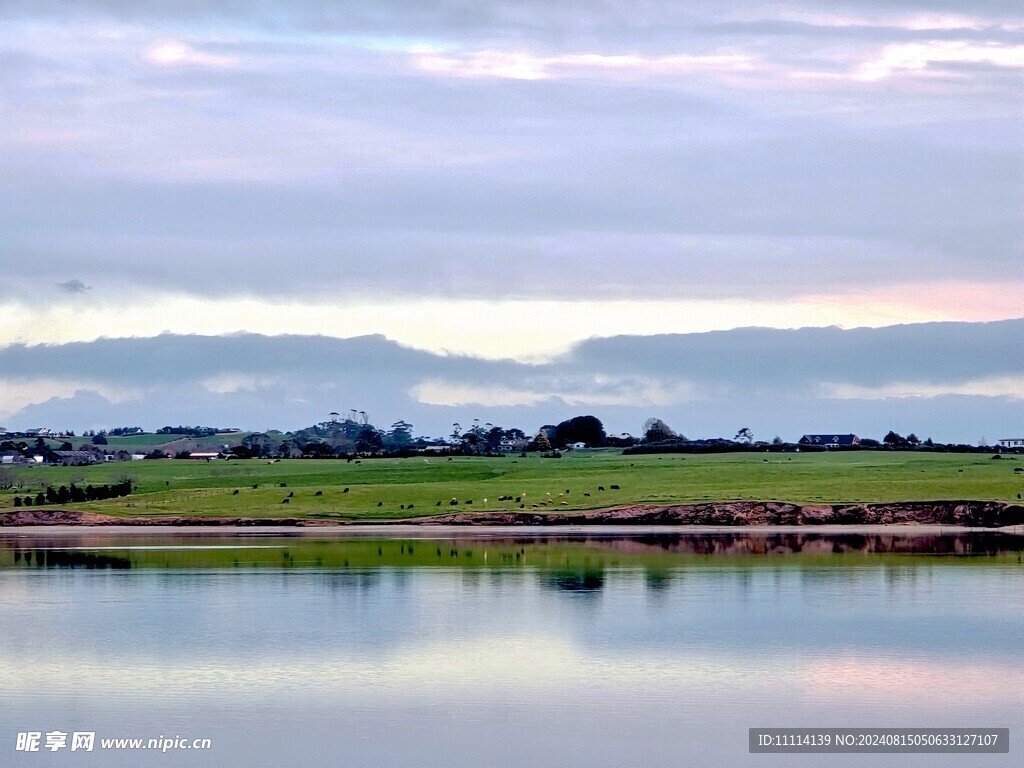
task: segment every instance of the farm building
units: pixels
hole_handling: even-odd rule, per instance
[[[1020,448],[1024,447],[1024,438],[1007,438],[998,440],[998,446],[1005,448]]]
[[[858,436],[854,434],[805,434],[800,438],[799,443],[803,445],[816,445],[831,448],[846,446],[855,446],[860,444],[860,440]]]
[[[89,451],[52,451],[53,463],[58,463],[65,466],[73,466],[97,463],[97,458],[95,454]]]

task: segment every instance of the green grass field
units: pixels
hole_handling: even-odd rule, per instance
[[[773,500],[799,503],[920,501],[955,499],[1013,501],[1024,489],[1024,473],[1014,473],[1024,457],[1006,456],[997,461],[984,454],[943,454],[871,452],[623,456],[618,450],[574,451],[557,460],[537,456],[493,458],[444,457],[366,460],[358,464],[335,460],[251,460],[200,462],[181,460],[134,461],[83,467],[35,467],[7,470],[22,488],[0,494],[0,508],[12,509],[13,495],[35,494],[47,484],[103,484],[129,475],[139,489],[128,498],[67,505],[79,509],[125,516],[193,515],[231,517],[316,517],[359,520],[392,519],[445,513],[520,509],[515,501],[498,501],[499,496],[523,496],[526,510],[570,511],[602,508],[634,503],[675,503],[736,500]],[[281,501],[292,492],[288,505]]]

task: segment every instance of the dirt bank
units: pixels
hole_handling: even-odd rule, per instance
[[[952,501],[800,505],[775,502],[727,502],[671,505],[634,505],[577,513],[492,512],[458,513],[394,521],[365,521],[376,525],[465,526],[665,525],[676,526],[788,526],[925,524],[996,528],[1024,524],[1024,506],[990,501],[956,500]],[[66,509],[39,508],[0,512],[0,526],[77,525],[250,527],[255,526],[314,527],[359,524],[350,521],[292,518],[216,518],[183,516],[130,518]]]
[[[748,526],[765,526],[933,524],[975,527],[1000,527],[1024,524],[1024,506],[1001,503],[961,500],[957,501],[801,505],[773,502],[733,502],[667,505],[634,505],[582,513],[459,513],[418,520],[421,525],[530,525],[601,524]]]

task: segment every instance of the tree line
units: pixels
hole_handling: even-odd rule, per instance
[[[132,481],[127,479],[116,483],[100,485],[88,485],[83,488],[73,483],[68,486],[61,485],[58,489],[51,485],[46,490],[35,495],[14,496],[14,507],[29,506],[42,506],[48,504],[62,504],[100,500],[128,496],[132,491]]]

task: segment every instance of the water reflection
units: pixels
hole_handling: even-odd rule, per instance
[[[26,727],[94,730],[104,735],[161,733],[167,729],[215,739],[214,756],[104,755],[103,765],[401,765],[488,766],[759,765],[745,752],[746,729],[752,725],[1013,724],[1021,721],[1020,616],[1024,614],[1020,537],[982,533],[949,536],[773,534],[583,536],[523,535],[384,537],[267,536],[250,538],[86,533],[0,538],[0,740]],[[886,762],[858,760],[857,765],[965,766],[962,756],[933,756],[911,763],[901,754]],[[80,765],[79,755],[48,756],[48,765]],[[985,765],[1013,764],[987,755]]]
[[[899,563],[909,556],[927,557],[988,558],[1022,561],[1024,535],[989,531],[948,533],[752,533],[604,535],[457,536],[430,538],[325,537],[314,534],[262,536],[257,546],[247,542],[247,537],[182,533],[148,533],[130,538],[101,532],[42,534],[18,537],[0,532],[0,568],[75,568],[98,569],[159,568],[372,568],[385,567],[530,568],[548,572],[551,585],[559,590],[600,590],[606,568],[639,567],[659,574],[651,578],[652,585],[672,579],[671,569],[694,562],[746,562],[752,565],[819,564],[833,567],[858,563],[858,556],[873,556],[873,562]],[[877,556],[894,556],[881,561]]]

